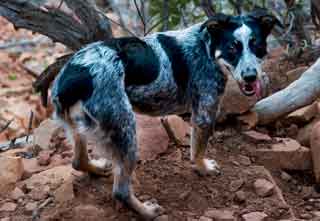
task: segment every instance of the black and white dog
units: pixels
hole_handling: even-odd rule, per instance
[[[114,180],[113,189],[113,194],[116,199],[135,210],[146,219],[151,219],[159,215],[159,206],[148,202],[142,203],[136,198],[131,185],[131,176],[138,158],[138,150],[136,136],[136,124],[134,111],[154,116],[173,114],[191,114],[192,135],[191,144],[191,159],[194,163],[196,170],[202,174],[218,173],[219,168],[215,161],[204,158],[209,137],[212,135],[220,97],[223,93],[227,79],[225,73],[230,73],[237,81],[244,94],[248,96],[255,95],[259,97],[262,95],[261,76],[261,62],[266,53],[266,39],[276,22],[275,18],[262,10],[257,10],[246,15],[234,17],[222,14],[217,15],[200,24],[196,24],[184,30],[163,32],[150,35],[142,39],[132,37],[116,39],[89,44],[74,55],[61,71],[54,83],[52,91],[52,99],[57,117],[64,122],[73,139],[75,150],[73,165],[75,169],[101,175],[106,173],[105,164],[101,161],[89,160],[86,147],[89,134],[95,137],[102,149],[110,148],[112,152]]]

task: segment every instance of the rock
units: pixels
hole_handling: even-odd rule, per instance
[[[24,171],[22,160],[20,157],[14,157],[0,156],[0,184],[0,196],[6,194],[14,184],[22,178]]]
[[[281,179],[287,182],[291,182],[290,181],[292,178],[289,174],[283,171],[282,171],[280,175]]]
[[[39,165],[36,158],[27,159],[23,158],[24,172],[25,170],[23,177],[25,179],[31,177],[33,174],[41,172],[47,169],[47,167],[39,166]]]
[[[168,215],[162,215],[158,217],[153,221],[169,221],[169,219]]]
[[[313,211],[312,213],[315,219],[316,218],[320,218],[320,211]]]
[[[257,100],[254,96],[250,97],[244,96],[240,89],[239,88],[238,84],[232,77],[228,77],[228,80],[226,86],[225,92],[220,104],[220,110],[217,118],[218,122],[222,122],[226,119],[228,115],[237,114],[241,114],[249,110],[257,101]]]
[[[60,166],[52,168],[34,175],[27,179],[22,182],[22,185],[25,185],[28,190],[43,188],[46,186],[48,186],[53,189],[59,187],[63,182],[67,180],[72,176],[72,172],[73,170],[71,166],[72,165],[63,165],[65,166]]]
[[[302,146],[296,141],[292,139],[288,138],[277,138],[277,143],[271,145],[270,149],[264,148],[256,150],[253,154],[256,158],[256,162],[261,164],[271,169],[278,169],[299,170],[309,170],[312,166],[311,155],[311,151],[307,148]]]
[[[235,220],[234,213],[233,211],[220,209],[211,209],[207,211],[206,211],[204,215],[206,217],[212,218],[213,220],[218,221],[233,221]]]
[[[240,179],[232,181],[229,186],[229,190],[233,192],[234,192],[240,189],[244,184],[245,183],[243,179],[240,178]]]
[[[201,216],[199,219],[199,221],[214,221],[212,219],[204,216]]]
[[[0,211],[3,212],[12,212],[16,210],[17,206],[17,204],[11,202],[7,202],[5,203],[0,207]]]
[[[32,200],[39,201],[45,199],[49,196],[50,188],[48,185],[39,185],[38,187],[31,190],[28,194]]]
[[[301,214],[300,213],[300,218],[301,218],[305,220],[311,220],[313,218],[311,214],[305,213]]]
[[[76,196],[74,195],[73,182],[71,178],[64,183],[55,191],[53,195],[54,195],[56,201],[60,203],[65,203],[63,202],[71,201]]]
[[[253,212],[246,214],[242,215],[243,220],[246,221],[263,221],[267,220],[267,216],[268,217],[265,213],[261,212]]]
[[[20,188],[16,187],[11,193],[11,197],[13,200],[17,200],[24,197],[25,195],[24,193]]]
[[[241,155],[239,155],[238,160],[239,163],[244,166],[250,166],[251,165],[251,161],[249,157]]]
[[[304,124],[310,122],[317,114],[318,116],[318,109],[317,102],[314,102],[313,104],[306,106],[295,111],[289,114],[286,118],[286,122],[290,124],[295,124],[299,125]]]
[[[37,161],[40,166],[48,166],[50,163],[50,159],[52,152],[47,150],[43,151],[40,151],[40,152],[37,158]]]
[[[314,125],[314,126],[311,133],[311,139],[310,139],[312,158],[313,166],[313,170],[317,184],[320,184],[320,158],[319,160],[320,154],[320,122],[319,122]]]
[[[10,217],[4,217],[6,218],[1,218],[0,221],[10,221],[11,220]]]
[[[308,68],[307,66],[301,66],[297,68],[291,70],[286,73],[287,79],[287,85],[286,83],[285,87],[292,82],[298,79]]]
[[[272,140],[272,139],[269,135],[265,134],[252,130],[244,132],[243,133],[247,139],[251,142],[258,144],[259,143],[271,142]]]
[[[100,220],[104,213],[102,209],[95,207],[97,206],[91,205],[79,205],[73,209],[74,211],[75,216],[72,218],[75,220],[80,220],[93,221]]]
[[[169,143],[169,139],[167,134],[160,121],[160,118],[146,116],[137,114],[136,116],[137,122],[137,129],[138,143],[140,155],[140,159],[142,160],[155,159],[159,154],[163,153],[167,150]]]
[[[190,133],[191,129],[190,124],[189,124],[182,119],[182,118],[175,115],[171,115],[167,117],[167,120],[171,128],[174,135],[182,145],[189,145],[190,143]]]
[[[265,179],[258,179],[254,182],[254,186],[256,194],[262,197],[266,197],[272,195],[274,191],[274,184],[271,182]]]
[[[241,191],[237,191],[235,194],[235,196],[234,200],[239,203],[242,203],[246,201],[246,196],[245,192],[240,190]]]
[[[55,121],[50,119],[45,119],[47,120],[42,121],[38,128],[34,129],[34,133],[33,131],[34,137],[34,146],[41,149],[48,150],[50,147],[51,142],[52,138],[58,134],[59,130],[61,127]]]
[[[319,122],[320,122],[320,120],[318,117],[311,122],[300,129],[299,130],[296,138],[298,142],[302,145],[306,146],[307,147],[311,147],[311,145],[310,140],[313,127]]]
[[[28,212],[32,212],[37,208],[38,204],[37,202],[28,202],[25,206],[25,210]]]

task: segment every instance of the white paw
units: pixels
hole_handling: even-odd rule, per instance
[[[95,166],[99,168],[111,168],[112,165],[110,161],[104,158],[99,158],[101,159],[94,159],[90,160],[90,163]]]
[[[145,210],[142,215],[144,219],[148,220],[152,220],[159,216],[163,214],[164,210],[161,206],[156,203],[152,201],[147,201],[143,203]]]
[[[221,174],[220,167],[216,161],[214,160],[206,159],[204,159],[194,167],[195,171],[201,175],[219,175]]]

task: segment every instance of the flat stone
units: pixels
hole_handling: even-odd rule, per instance
[[[12,212],[16,210],[17,206],[17,204],[10,202],[6,202],[8,203],[4,203],[0,208],[0,211],[5,212]]]
[[[258,143],[263,143],[272,141],[272,139],[269,135],[265,134],[252,130],[248,131],[243,132],[243,133],[247,139],[251,142]]]
[[[258,149],[253,153],[256,159],[256,162],[261,164],[268,168],[273,169],[277,169],[300,170],[307,170],[312,168],[312,164],[311,153],[310,149],[302,146],[295,140],[288,138],[277,138],[277,143],[271,145],[270,149],[264,148]]]
[[[233,211],[221,209],[210,209],[205,212],[204,216],[207,217],[214,219],[216,221],[233,221],[235,220],[234,213]]]
[[[262,197],[266,197],[272,195],[274,191],[274,184],[271,182],[265,179],[257,179],[254,183],[255,192],[260,196]]]
[[[204,216],[201,216],[199,219],[199,221],[214,221],[212,219]]]
[[[245,221],[263,221],[267,220],[268,215],[262,212],[253,212],[246,214],[242,215],[242,217],[244,220]]]
[[[153,221],[169,221],[169,219],[168,215],[162,215],[158,217]]]

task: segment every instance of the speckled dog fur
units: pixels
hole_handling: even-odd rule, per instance
[[[246,21],[247,17],[235,17],[220,15],[203,23],[194,25],[184,30],[156,33],[146,37],[141,40],[136,38],[124,38],[98,42],[88,45],[76,53],[65,66],[55,81],[52,91],[52,99],[57,117],[64,122],[69,129],[74,140],[75,150],[74,168],[93,173],[103,174],[103,165],[98,165],[89,160],[86,151],[86,138],[89,133],[94,135],[104,147],[112,149],[114,172],[114,182],[113,193],[115,198],[135,210],[147,219],[151,219],[159,215],[159,206],[148,203],[141,203],[134,195],[131,185],[131,175],[138,158],[138,151],[136,137],[136,123],[134,111],[153,116],[161,116],[171,114],[190,114],[192,127],[191,152],[191,160],[195,162],[198,172],[217,172],[217,166],[214,161],[204,159],[205,151],[209,137],[212,135],[219,102],[219,97],[223,94],[226,82],[226,77],[218,64],[215,56],[216,50],[223,50],[222,45],[234,42],[233,32],[244,24],[252,24]],[[217,28],[221,29],[221,25],[231,37],[218,40],[211,28]],[[235,67],[238,61],[228,60],[228,55],[224,60]],[[237,52],[236,59],[240,60],[242,52]],[[252,26],[261,24],[252,18],[255,22]],[[264,14],[259,17],[268,16]]]

